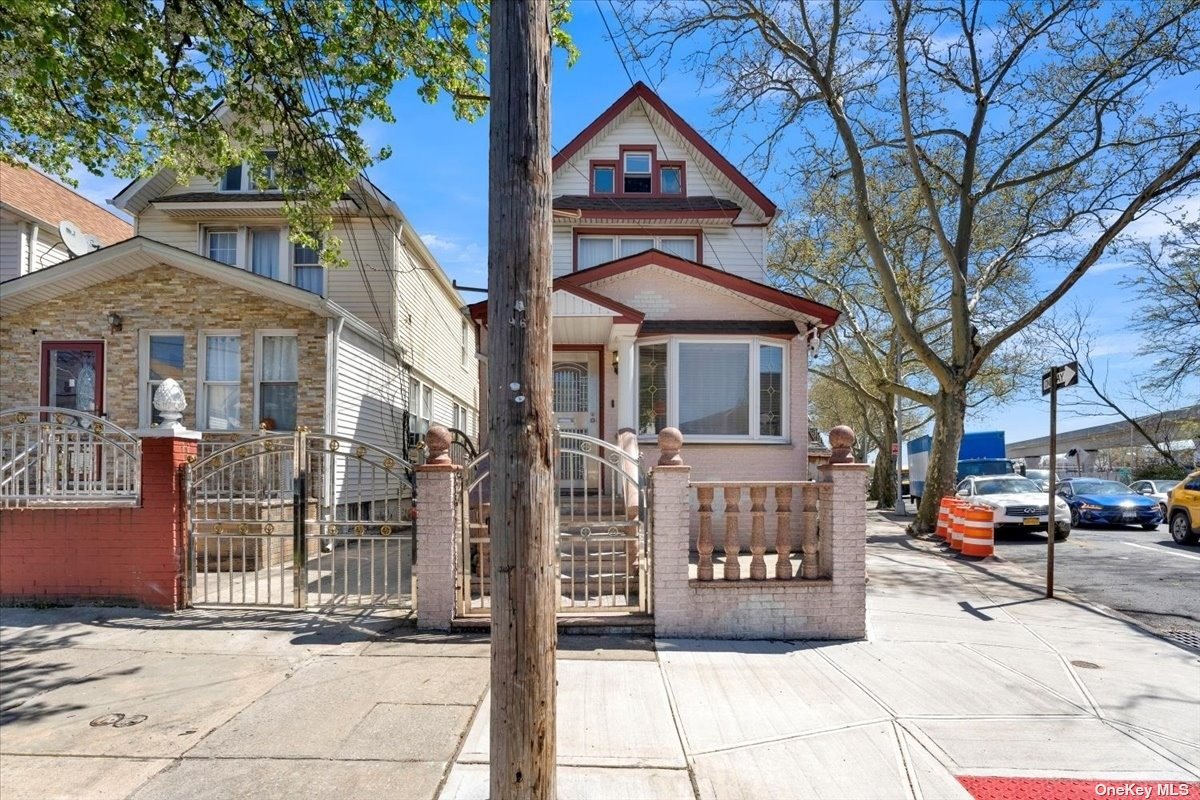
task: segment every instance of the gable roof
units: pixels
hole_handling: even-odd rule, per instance
[[[840,311],[812,300],[730,273],[656,249],[652,249],[562,276],[555,281],[556,286],[559,282],[582,286],[607,278],[650,266],[659,267],[797,312],[818,320],[821,327],[833,326],[840,315]]]
[[[636,101],[641,101],[660,115],[719,171],[759,207],[769,219],[776,216],[778,207],[700,134],[643,82],[639,81],[635,84],[556,154],[553,159],[553,169],[557,170],[572,158],[610,123]]]
[[[244,291],[268,297],[283,303],[308,310],[327,318],[344,318],[355,331],[374,341],[380,341],[379,333],[341,307],[314,293],[144,237],[137,236],[119,243],[0,283],[0,316],[15,313],[62,295],[85,290],[98,284],[128,276],[159,264],[166,264]]]
[[[565,292],[595,305],[607,312],[613,317],[615,322],[624,323],[641,324],[646,315],[638,310],[580,286],[573,285],[561,282],[561,278],[555,280],[552,285],[552,293]],[[489,301],[483,300],[466,306],[469,313],[474,320],[487,324],[488,316],[487,309]]]
[[[33,169],[0,162],[0,205],[53,229],[65,219],[77,224],[84,233],[95,235],[106,246],[133,237],[134,227],[106,209]]]

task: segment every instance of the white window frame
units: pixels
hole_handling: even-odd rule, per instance
[[[679,347],[680,343],[695,344],[736,344],[750,347],[748,371],[749,391],[749,435],[710,435],[686,434],[687,441],[695,443],[759,443],[782,444],[790,443],[790,406],[792,401],[790,381],[790,354],[791,342],[769,337],[737,336],[674,335],[637,339],[635,347],[635,371],[633,408],[640,411],[640,375],[636,365],[640,362],[640,347],[667,343],[667,427],[679,427]],[[760,436],[760,349],[763,344],[782,348],[783,373],[782,377],[781,436]],[[656,442],[656,434],[643,434],[639,432],[639,441]]]
[[[694,262],[703,263],[700,259],[701,251],[701,236],[696,234],[652,234],[639,233],[631,229],[628,234],[611,235],[582,233],[576,237],[578,242],[585,240],[607,240],[612,242],[613,260],[626,257],[620,255],[622,241],[630,239],[643,240],[651,240],[653,249],[663,250],[662,243],[667,240],[687,240],[694,243]],[[576,270],[590,268],[579,265],[579,248],[576,244]]]
[[[296,378],[297,400],[297,424],[299,424],[300,408],[301,361],[299,351],[299,338],[297,329],[257,329],[254,334],[253,391],[253,427],[257,429],[262,419],[261,401],[263,339],[267,337],[291,337],[297,339],[297,373]]]
[[[237,189],[230,189],[224,188],[225,177],[229,169],[236,165],[227,165],[222,171],[217,183],[217,191],[224,194],[238,194],[259,193],[265,191],[277,191],[277,187],[257,187],[252,179],[249,161],[242,161],[240,165],[241,169],[241,187]],[[264,150],[264,153],[279,153],[275,148]],[[274,168],[272,164],[271,173],[273,174]]]
[[[315,249],[317,260],[316,264],[298,264],[295,260],[295,248],[300,245],[288,239],[287,245],[288,283],[299,288],[295,281],[297,267],[315,267],[321,270],[321,290],[318,296],[325,297],[328,292],[328,269],[320,261],[321,247]]]
[[[174,336],[180,337],[184,343],[184,362],[186,366],[186,356],[187,338],[185,332],[180,330],[160,329],[144,329],[139,332],[138,376],[139,392],[139,425],[143,428],[148,428],[152,425],[153,413],[152,403],[153,393],[149,391],[151,380],[149,376],[150,342],[151,337]]]
[[[279,276],[275,280],[293,286],[292,244],[289,236],[290,230],[289,225],[199,225],[198,245],[197,250],[202,257],[209,258],[208,238],[210,233],[235,231],[237,235],[237,242],[234,266],[253,274],[252,263],[252,232],[256,230],[279,230]]]
[[[199,332],[197,339],[197,371],[196,426],[197,430],[212,430],[207,427],[208,417],[206,388],[210,383],[214,385],[235,385],[233,381],[206,381],[206,341],[208,337],[235,336],[239,338],[239,367],[237,384],[239,393],[239,404],[241,399],[241,384],[243,368],[242,352],[241,348],[245,346],[245,336],[241,329],[204,329]],[[244,430],[245,420],[239,418],[239,430]],[[242,409],[243,415],[246,409]]]
[[[244,241],[245,237],[244,228],[233,226],[213,225],[209,226],[202,226],[201,233],[200,254],[209,259],[216,261],[211,255],[210,238],[213,234],[226,234],[233,233],[235,237],[234,262],[231,266],[243,267],[244,260],[242,256],[244,249]]]
[[[654,172],[655,162],[654,153],[649,150],[627,150],[622,155],[622,177],[621,194],[654,194]],[[636,177],[647,177],[650,181],[650,189],[645,192],[629,192],[625,186],[625,180],[631,176]],[[629,171],[629,160],[631,156],[644,156],[647,161],[647,168],[644,172],[640,171]]]

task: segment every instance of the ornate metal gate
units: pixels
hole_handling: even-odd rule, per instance
[[[600,611],[647,612],[651,611],[649,546],[650,526],[647,477],[641,458],[621,450],[617,445],[575,432],[558,431],[555,440],[558,494],[559,560],[559,613],[594,613]],[[464,468],[459,588],[460,614],[467,616],[490,614],[490,452],[484,452]]]
[[[185,477],[188,517],[191,603],[195,605],[262,605],[300,608],[312,606],[410,607],[415,538],[413,471],[409,462],[374,445],[327,434],[300,432],[251,435],[188,464]]]

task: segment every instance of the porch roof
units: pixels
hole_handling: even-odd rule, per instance
[[[18,312],[72,292],[83,291],[99,284],[131,275],[153,266],[164,264],[249,292],[268,297],[291,306],[304,309],[326,318],[344,318],[349,327],[372,341],[381,341],[377,331],[336,304],[311,292],[153,240],[138,236],[118,243],[0,283],[0,316]]]
[[[651,249],[633,255],[558,277],[552,282],[554,292],[565,290],[604,306],[614,312],[614,316],[623,316],[622,322],[637,323],[644,329],[646,324],[658,325],[659,323],[643,323],[645,314],[586,288],[588,284],[623,273],[647,267],[665,268],[738,294],[764,301],[812,320],[817,328],[826,328],[835,324],[840,315],[839,310],[800,296],[655,249]],[[472,318],[484,325],[487,321],[487,299],[467,306]],[[661,321],[666,324],[680,325],[681,321]],[[707,325],[721,324],[721,321],[705,321]]]

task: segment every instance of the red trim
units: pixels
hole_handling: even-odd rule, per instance
[[[565,164],[604,128],[636,100],[640,99],[652,108],[671,124],[688,141],[723,174],[760,207],[768,218],[774,218],[778,211],[777,206],[659,97],[641,81],[633,86],[555,155],[553,159],[553,169],[557,170]]]
[[[575,352],[586,353],[598,353],[598,382],[599,386],[598,397],[598,431],[597,438],[604,440],[605,394],[606,371],[605,356],[606,345],[602,344],[596,345],[552,345],[552,350],[557,353]]]
[[[553,291],[564,291],[586,300],[593,302],[619,314],[614,319],[614,323],[639,324],[645,319],[645,314],[633,308],[615,301],[586,288],[580,286],[562,285],[555,284],[552,288]]]
[[[51,350],[65,349],[91,351],[94,355],[96,385],[95,390],[96,408],[89,412],[95,416],[102,416],[105,408],[104,396],[105,380],[105,342],[101,340],[64,340],[60,341],[42,341],[41,346],[40,405],[51,406],[48,379],[50,375],[49,355]]]
[[[617,176],[619,172],[618,162],[613,160],[589,160],[588,181],[589,179],[589,196],[610,197],[619,193],[618,189]],[[613,186],[614,188],[612,192],[599,192],[595,191],[594,173],[597,167],[607,167],[613,169]]]
[[[573,236],[572,245],[572,272],[578,271],[578,240],[580,236],[626,236],[632,238],[650,238],[666,236],[687,237],[694,237],[696,241],[696,261],[703,264],[703,231],[699,228],[681,228],[653,227],[649,228],[617,227],[576,227],[572,229]]]
[[[816,318],[827,326],[834,325],[841,313],[833,308],[733,274],[725,272],[657,250],[650,250],[560,277],[555,281],[580,285],[585,285],[598,280],[652,265],[668,269],[730,290],[766,301]]]

